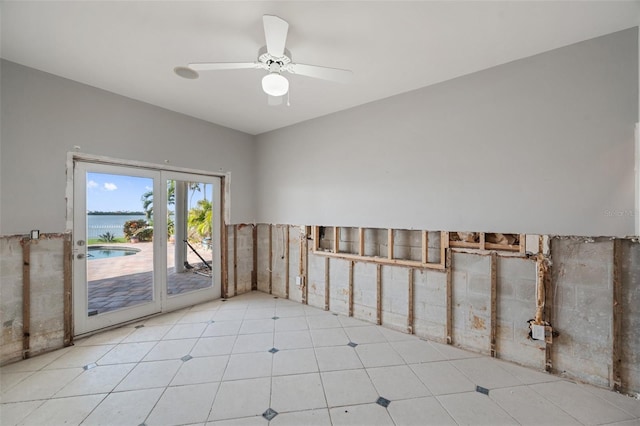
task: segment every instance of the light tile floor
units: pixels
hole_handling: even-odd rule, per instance
[[[1,425],[184,425],[388,425],[506,424],[559,425],[601,424],[640,425],[640,401],[602,389],[575,383],[547,374],[436,343],[254,291],[225,301],[210,302],[79,340],[74,346],[0,368],[1,399],[0,416]],[[488,394],[477,392],[477,385],[488,390]]]

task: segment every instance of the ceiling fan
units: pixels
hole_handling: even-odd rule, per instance
[[[187,67],[175,67],[174,72],[183,78],[194,79],[199,77],[198,71],[206,71],[254,68],[269,71],[262,79],[262,89],[267,94],[270,105],[278,105],[282,103],[282,97],[289,92],[289,81],[281,74],[285,72],[332,81],[347,83],[352,76],[352,72],[348,70],[296,63],[291,62],[291,54],[285,46],[289,25],[285,20],[273,15],[263,15],[263,22],[266,42],[266,46],[259,49],[257,61],[253,62],[218,63],[189,63]]]

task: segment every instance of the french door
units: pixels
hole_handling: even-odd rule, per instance
[[[73,284],[74,334],[79,335],[153,314],[173,310],[221,296],[220,264],[220,206],[221,200],[220,181],[218,177],[132,167],[76,161],[74,165],[74,198],[73,231],[74,241]]]

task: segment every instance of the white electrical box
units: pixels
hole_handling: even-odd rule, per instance
[[[296,276],[296,284],[299,288],[302,284],[302,280],[303,281],[301,276]]]
[[[543,325],[537,325],[533,324],[532,327],[532,338],[535,340],[545,340],[545,326]]]

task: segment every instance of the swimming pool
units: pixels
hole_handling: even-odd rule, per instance
[[[87,258],[90,260],[117,257],[134,255],[140,251],[139,249],[124,247],[98,246],[88,246]]]

